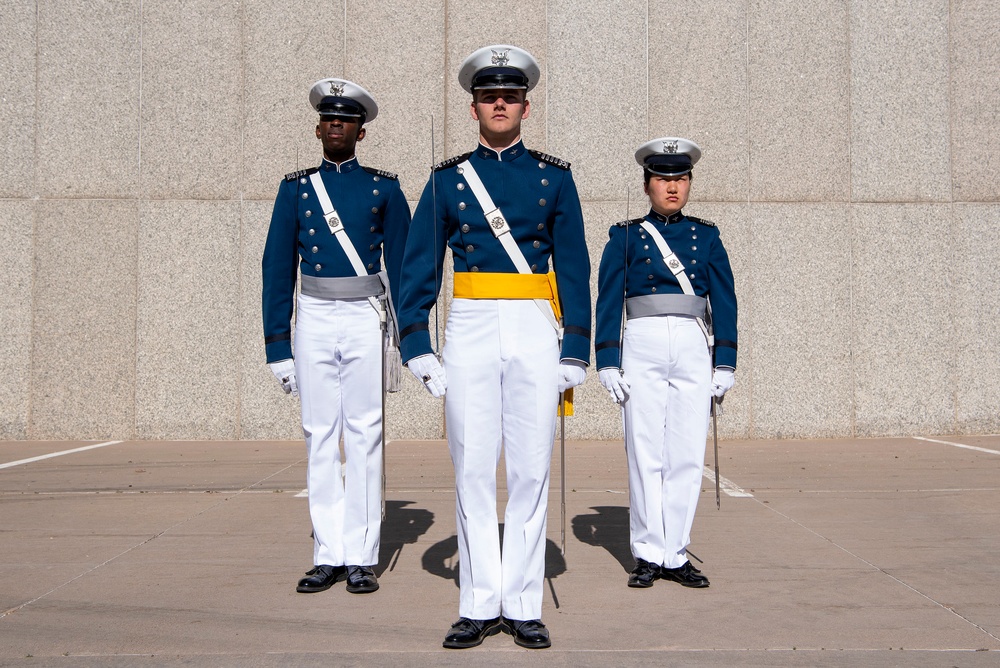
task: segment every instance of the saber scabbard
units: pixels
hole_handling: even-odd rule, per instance
[[[564,557],[566,553],[566,443],[565,429],[566,409],[566,403],[565,392],[560,392],[560,451],[561,503],[561,552]]]
[[[717,509],[721,510],[720,476],[719,469],[718,435],[717,420],[717,399],[713,396],[711,399],[711,410],[713,426],[714,458],[714,465],[716,493]]]
[[[387,318],[387,304],[383,304],[380,312],[381,342],[381,427],[381,504],[381,521],[384,522],[386,518],[386,440],[385,438],[387,385],[386,381],[387,365],[387,351],[389,343],[389,338]]]

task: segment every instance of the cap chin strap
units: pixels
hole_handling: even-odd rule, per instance
[[[689,168],[678,171],[661,171],[654,169],[647,165],[646,167],[646,171],[655,176],[682,176],[688,174],[690,174],[693,170]]]
[[[358,119],[363,125],[366,115],[364,108],[355,101],[348,98],[332,97],[326,97],[318,103],[316,107],[321,119],[325,116],[338,116],[346,118]]]
[[[471,86],[472,90],[496,88],[508,88],[527,89],[528,79],[524,74],[518,71],[512,71],[490,72],[488,71],[474,77]]]

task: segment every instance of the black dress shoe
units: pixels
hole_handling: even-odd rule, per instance
[[[551,647],[551,643],[548,631],[540,620],[528,620],[524,621],[509,619],[503,616],[503,623],[506,631],[512,635],[516,644],[529,649],[538,649]]]
[[[371,567],[365,566],[357,566],[353,565],[347,567],[347,580],[346,591],[350,593],[357,593],[357,594],[374,592],[379,589],[379,584],[376,576]]]
[[[688,561],[681,567],[671,569],[660,567],[660,578],[677,582],[686,587],[699,588],[708,587],[710,584],[708,578],[704,575]]]
[[[635,567],[631,572],[627,583],[629,587],[638,588],[645,588],[652,587],[655,580],[659,578],[661,570],[659,566],[642,559],[637,559]]]
[[[306,572],[307,577],[300,580],[295,590],[300,593],[315,593],[324,591],[328,589],[338,582],[347,578],[347,568],[344,566],[319,565]]]
[[[453,624],[443,643],[444,648],[460,649],[474,647],[480,645],[486,637],[494,635],[501,631],[501,621],[500,617],[487,620],[478,620],[462,617]]]

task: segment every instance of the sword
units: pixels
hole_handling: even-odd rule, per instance
[[[714,460],[717,509],[721,510],[720,480],[719,467],[718,439],[717,420],[717,408],[718,400],[714,395],[711,399],[711,412],[713,424]]]
[[[629,225],[627,224],[630,214],[630,187],[626,185],[626,214],[625,219],[626,223],[625,242],[623,262],[623,296],[621,330],[619,342],[619,357],[621,356],[621,352],[623,345],[624,330],[627,322],[626,312],[627,290],[628,250],[628,241]],[[619,366],[621,366],[621,361],[619,358]]]
[[[441,362],[441,351],[439,337],[440,324],[439,321],[439,310],[438,302],[440,298],[437,276],[436,255],[438,253],[437,240],[437,230],[438,226],[436,200],[436,181],[434,168],[436,164],[435,159],[435,134],[434,117],[432,113],[431,118],[431,167],[430,178],[432,194],[433,224],[433,249],[431,259],[433,269],[435,286],[435,298],[434,302],[435,316],[435,354]]]
[[[566,413],[565,392],[561,392],[559,399],[561,408],[560,415],[560,464],[561,486],[561,552],[564,557],[566,553],[566,484],[565,421]]]
[[[382,463],[381,478],[381,522],[386,521],[386,449],[385,434],[386,412],[386,357],[388,345],[387,304],[382,300],[379,313],[382,345],[381,356],[381,456]]]

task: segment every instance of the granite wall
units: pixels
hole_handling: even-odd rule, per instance
[[[382,110],[358,152],[366,164],[398,172],[409,199],[417,200],[432,162],[473,148],[477,131],[455,73],[462,58],[479,46],[507,41],[531,50],[544,69],[525,128],[526,144],[572,162],[585,213],[595,273],[609,223],[645,212],[633,149],[646,139],[669,134],[691,137],[704,149],[687,212],[717,221],[733,260],[740,300],[740,366],[719,427],[729,439],[997,432],[1000,427],[1000,331],[1000,41],[1000,5],[992,0],[709,0],[681,5],[654,0],[395,1],[205,0],[12,0],[0,6],[0,52],[8,65],[0,84],[0,335],[0,439],[299,439],[297,403],[282,394],[264,363],[260,316],[260,257],[274,195],[281,175],[319,162],[307,87],[324,75],[355,79],[374,94]],[[390,398],[389,439],[441,437],[443,408],[406,374],[404,391]],[[591,372],[567,428],[572,438],[619,438],[619,414]]]

